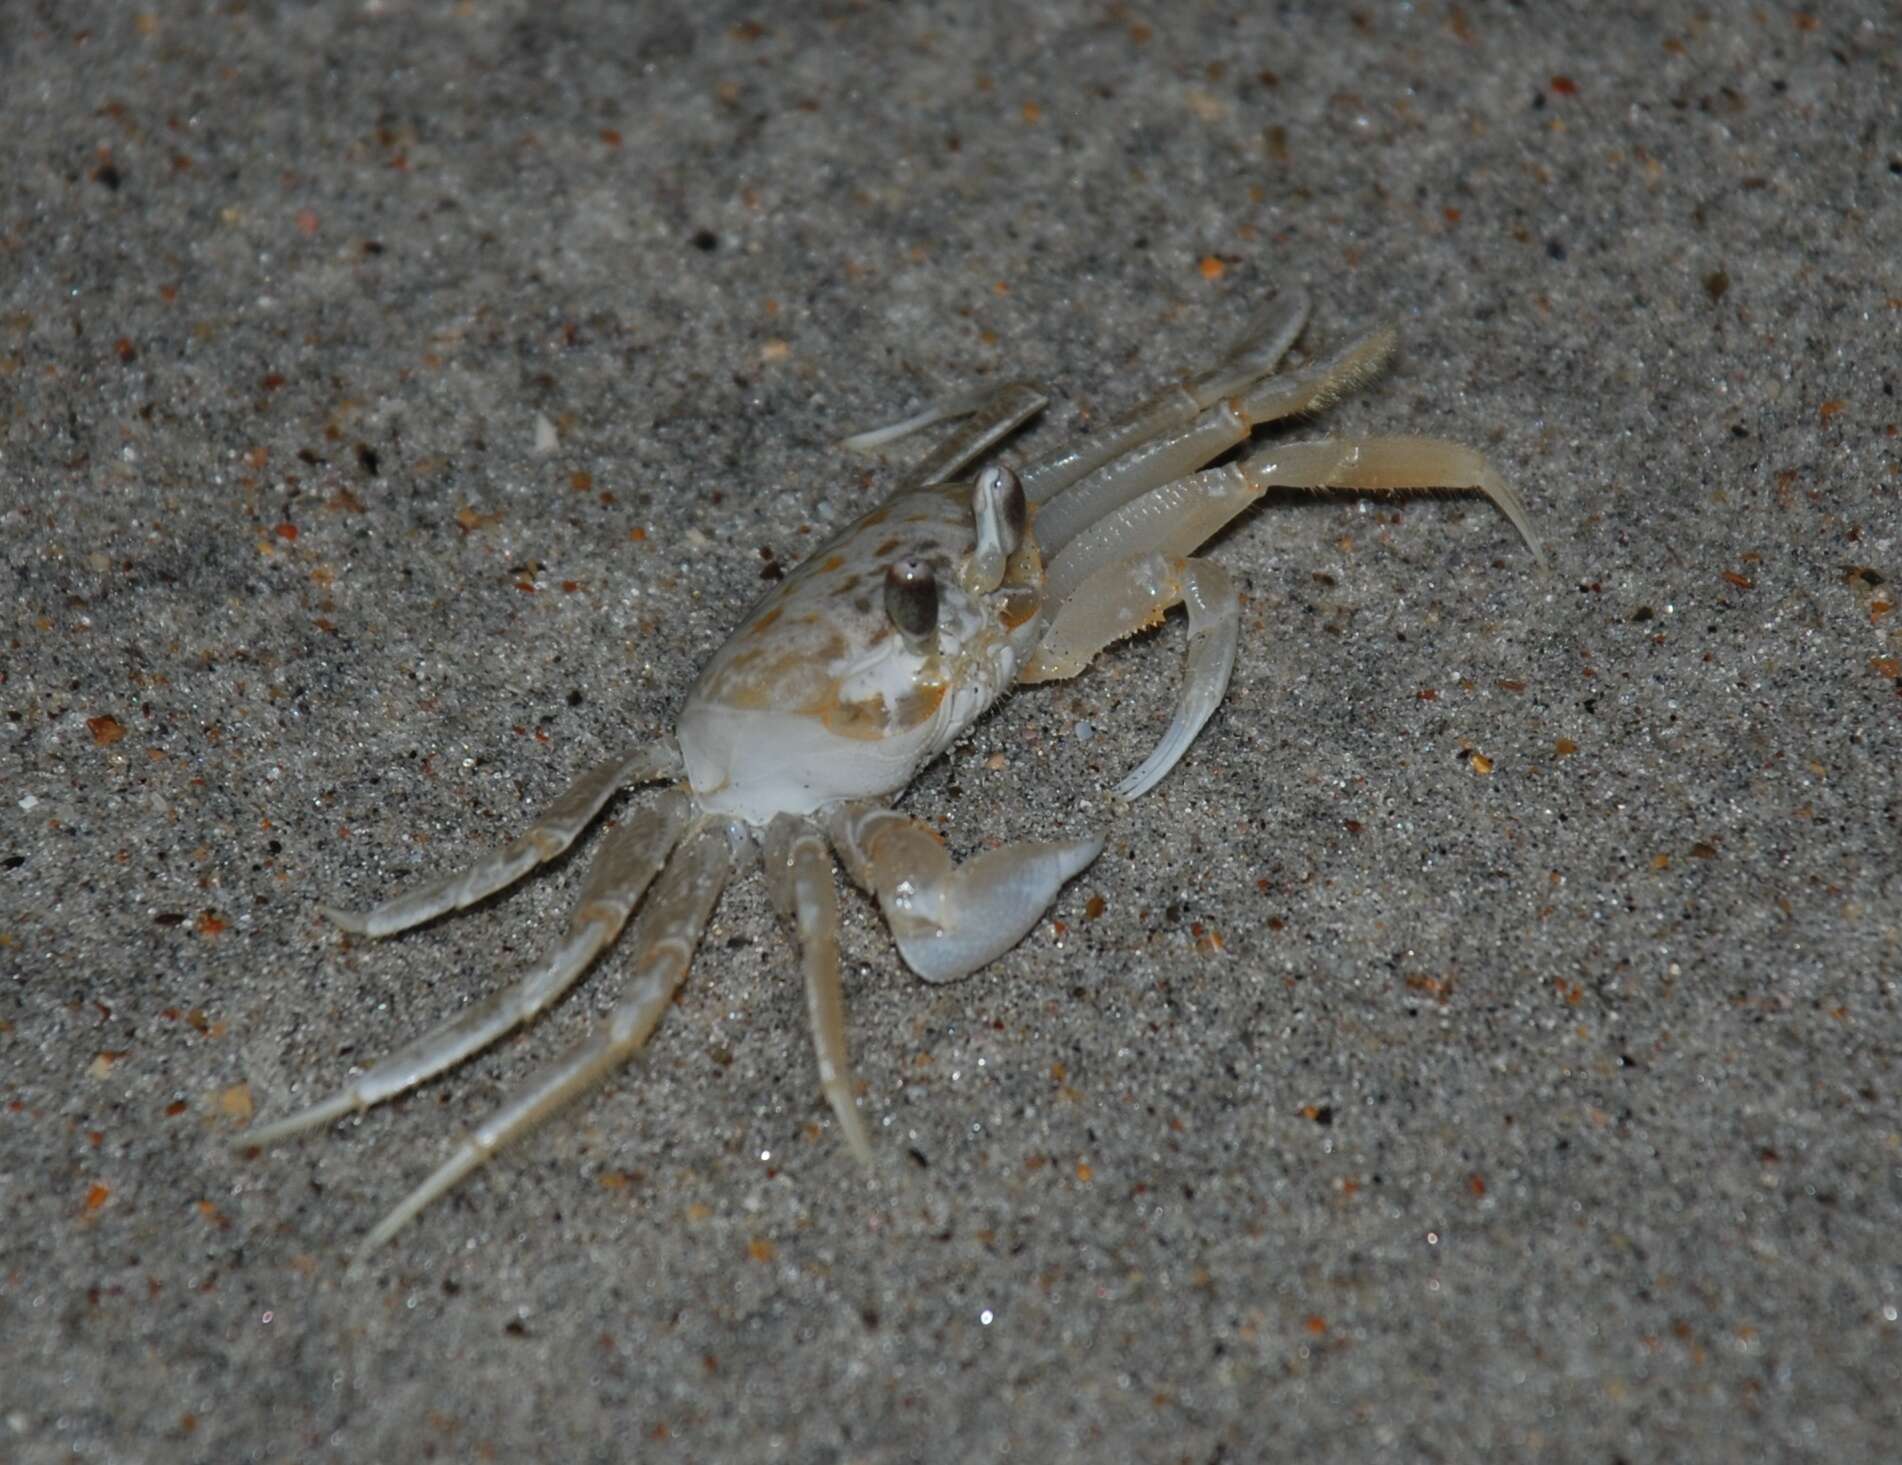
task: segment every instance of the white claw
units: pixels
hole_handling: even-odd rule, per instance
[[[895,939],[905,962],[924,980],[936,983],[957,980],[981,968],[1022,940],[1053,902],[1064,884],[1092,863],[1106,843],[1099,837],[1079,841],[1020,843],[984,853],[937,882],[917,883],[905,914],[886,908]]]
[[[963,978],[1015,946],[1037,922],[1066,883],[1093,862],[1105,845],[1101,837],[1061,842],[1025,842],[993,849],[957,867],[930,830],[910,817],[880,807],[860,805],[838,810],[829,821],[828,832],[856,881],[876,895],[904,961],[925,981],[940,983]]]

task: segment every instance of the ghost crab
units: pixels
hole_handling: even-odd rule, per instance
[[[564,851],[622,788],[672,785],[604,837],[562,941],[530,973],[351,1078],[336,1094],[242,1137],[266,1145],[396,1096],[476,1053],[559,998],[634,917],[634,969],[623,998],[586,1038],[493,1114],[366,1236],[360,1259],[514,1137],[602,1081],[645,1044],[680,984],[736,860],[758,843],[775,906],[797,933],[821,1089],[853,1154],[873,1158],[847,1060],[838,951],[839,914],[831,851],[878,904],[906,963],[927,982],[956,981],[1013,947],[1103,846],[1101,838],[1005,845],[955,867],[931,828],[887,804],[1012,686],[1075,677],[1109,643],[1158,623],[1172,606],[1187,608],[1185,684],[1163,739],[1114,791],[1129,800],[1153,788],[1182,757],[1224,695],[1237,650],[1240,600],[1224,570],[1193,552],[1271,486],[1384,492],[1469,487],[1490,497],[1544,562],[1522,500],[1475,452],[1447,441],[1392,437],[1281,442],[1220,468],[1204,469],[1265,423],[1318,411],[1377,372],[1396,344],[1390,327],[1289,375],[1274,372],[1306,325],[1307,297],[1284,292],[1218,367],[1169,388],[1096,437],[1013,470],[992,465],[967,482],[954,477],[1046,404],[1022,384],[944,405],[846,444],[866,449],[945,420],[970,419],[886,500],[816,551],[753,609],[686,696],[673,739],[634,750],[588,771],[521,836],[468,869],[358,914],[328,912],[346,932],[382,938],[485,899]]]

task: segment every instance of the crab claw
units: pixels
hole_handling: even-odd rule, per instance
[[[1102,838],[1054,842],[1025,842],[994,849],[956,867],[935,834],[915,819],[879,806],[858,804],[837,809],[828,820],[828,836],[856,882],[877,898],[903,959],[925,981],[942,984],[968,975],[1019,943],[1049,907],[1064,884],[1091,864],[1105,846]]]

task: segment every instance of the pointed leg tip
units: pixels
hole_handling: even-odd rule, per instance
[[[330,906],[321,907],[323,915],[339,928],[347,933],[358,935],[372,935],[370,913],[357,913]]]
[[[304,1126],[281,1120],[269,1124],[248,1128],[231,1137],[233,1146],[240,1149],[267,1148],[299,1133]]]
[[[855,1160],[869,1171],[874,1166],[874,1152],[864,1118],[852,1093],[853,1083],[848,1074],[843,1084],[836,1087],[830,1084],[823,1085],[823,1096],[837,1123],[839,1134]]]
[[[268,1147],[361,1110],[365,1105],[346,1091],[268,1124],[248,1129],[235,1138],[234,1143],[246,1148],[253,1146]]]
[[[360,1276],[367,1271],[371,1261],[407,1223],[413,1214],[406,1204],[385,1217],[362,1238],[352,1251],[346,1271],[346,1276]]]
[[[869,1174],[875,1169],[875,1154],[862,1118],[855,1108],[847,1115],[841,1115],[841,1126],[847,1147],[855,1160]]]

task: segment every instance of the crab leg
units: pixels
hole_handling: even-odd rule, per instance
[[[1146,492],[1197,470],[1248,438],[1254,427],[1297,414],[1318,411],[1366,382],[1382,368],[1396,346],[1396,333],[1388,326],[1358,339],[1331,357],[1300,372],[1260,381],[1244,394],[1219,400],[1188,426],[1145,443],[1040,510],[1036,522],[1039,545],[1048,558],[1056,556],[1080,531]]]
[[[682,773],[679,751],[670,742],[649,746],[598,765],[570,786],[523,835],[483,857],[469,869],[390,900],[363,914],[326,908],[326,914],[345,931],[376,937],[394,934],[450,911],[463,908],[509,886],[536,866],[563,852],[621,788],[676,778]]]
[[[972,420],[907,473],[902,488],[922,487],[952,480],[952,476],[1045,407],[1049,398],[1031,384],[1010,382],[993,392],[972,416]]]
[[[1385,437],[1360,439],[1325,439],[1277,444],[1247,460],[1165,483],[1093,524],[1050,561],[1044,587],[1045,603],[1060,609],[1098,570],[1150,550],[1178,556],[1192,552],[1271,486],[1391,492],[1440,487],[1471,487],[1487,495],[1516,527],[1543,566],[1543,552],[1521,497],[1477,453],[1460,445],[1436,439]]]
[[[853,1095],[854,1081],[846,1049],[839,955],[839,910],[832,862],[821,830],[798,816],[779,815],[769,827],[763,856],[771,898],[781,915],[795,924],[804,968],[807,1004],[821,1087],[855,1156],[869,1167],[873,1159],[871,1145]]]
[[[908,419],[846,438],[840,445],[852,451],[870,451],[944,421],[965,417],[973,418],[907,473],[900,490],[943,483],[1048,405],[1048,397],[1028,383],[1009,383],[934,403]]]
[[[645,1044],[681,984],[732,866],[732,837],[725,822],[704,823],[686,837],[635,923],[634,940],[639,953],[626,995],[589,1035],[545,1071],[525,1091],[506,1102],[464,1139],[451,1156],[369,1232],[357,1251],[358,1263],[392,1237],[411,1219],[508,1143],[601,1082]]]
[[[679,837],[688,815],[685,795],[671,791],[610,834],[590,871],[571,920],[568,937],[539,965],[519,981],[466,1010],[364,1071],[331,1097],[273,1123],[242,1134],[244,1145],[267,1145],[393,1097],[483,1049],[504,1034],[533,1017],[570,988],[600,952],[614,940]]]
[[[1122,454],[1153,438],[1181,427],[1206,409],[1270,373],[1299,336],[1307,321],[1309,302],[1306,292],[1295,288],[1278,296],[1248,327],[1232,352],[1216,368],[1165,389],[1099,434],[1077,445],[1062,448],[1024,467],[1020,474],[1028,499],[1039,505]]]
[[[1060,842],[1024,842],[990,850],[956,868],[935,834],[919,821],[878,805],[846,804],[829,817],[826,832],[856,883],[876,897],[903,958],[922,979],[939,984],[964,977],[1016,945],[1039,919],[1065,883],[1089,865],[1105,846],[1102,838]]]
[[[994,388],[981,386],[928,404],[911,416],[898,421],[858,432],[840,440],[838,446],[852,452],[872,454],[888,445],[943,422],[962,418],[980,410],[995,392]]]
[[[1166,735],[1149,757],[1116,786],[1130,800],[1151,789],[1180,759],[1226,691],[1238,641],[1239,601],[1226,575],[1210,562],[1186,557],[1271,486],[1397,491],[1447,484],[1471,485],[1486,493],[1519,530],[1542,566],[1546,561],[1521,499],[1478,454],[1457,444],[1415,437],[1291,442],[1242,462],[1169,482],[1120,507],[1076,536],[1048,565],[1043,592],[1052,610],[1048,628],[1018,677],[1023,683],[1074,677],[1106,644],[1155,624],[1172,604],[1189,606],[1190,632],[1184,688]]]
[[[1183,689],[1167,733],[1151,754],[1116,786],[1115,792],[1131,801],[1155,786],[1184,755],[1223,698],[1232,672],[1239,639],[1240,600],[1226,571],[1214,561],[1152,553],[1102,566],[1062,605],[1018,680],[1027,684],[1076,676],[1108,643],[1158,624],[1167,610],[1178,603],[1187,606],[1189,622]]]

